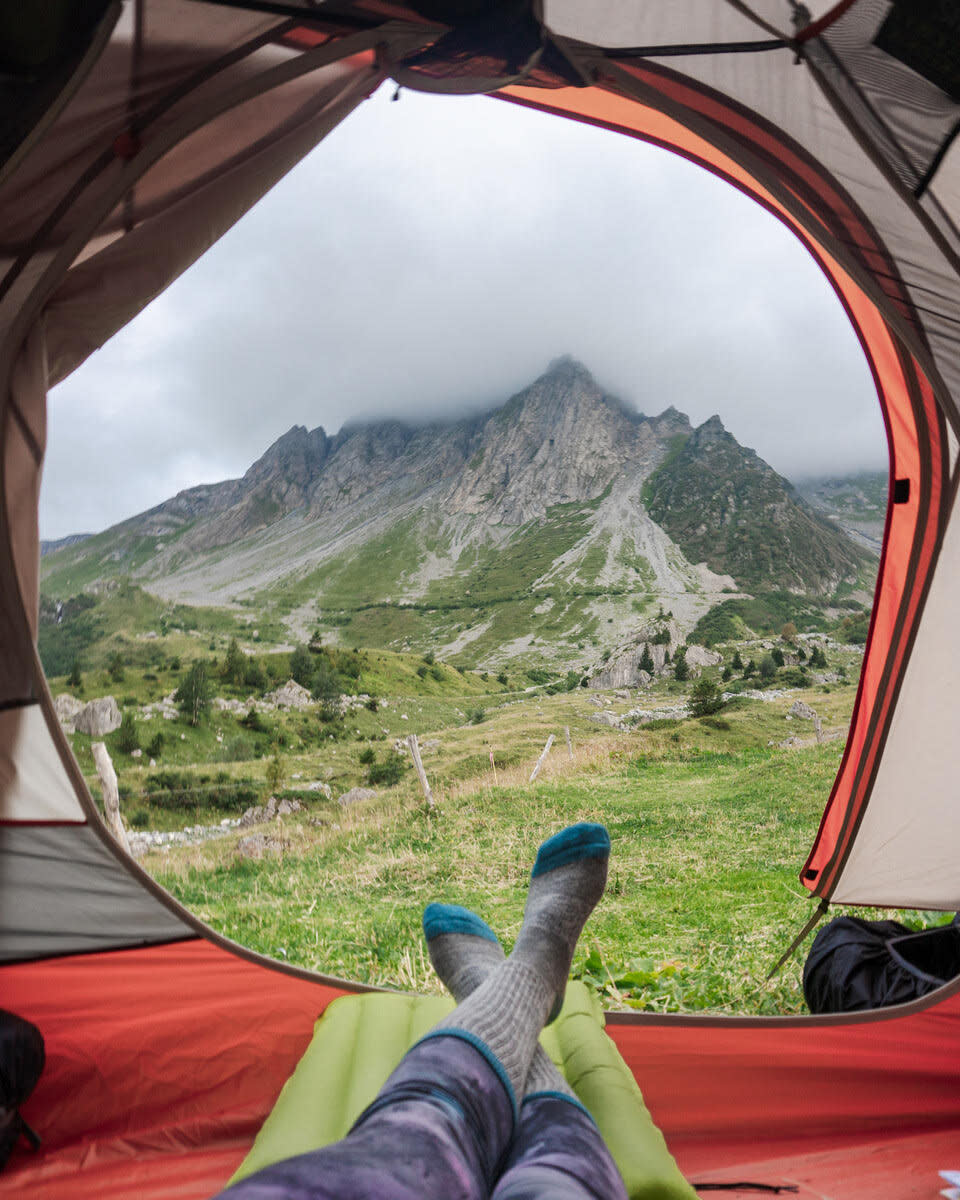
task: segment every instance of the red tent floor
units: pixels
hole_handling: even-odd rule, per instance
[[[38,1023],[46,1038],[49,1064],[23,1114],[45,1139],[40,1155],[19,1151],[0,1179],[0,1197],[29,1196],[37,1200],[203,1198],[218,1190],[240,1161],[285,1080],[308,1043],[315,1019],[339,989],[261,967],[201,939],[171,945],[23,964],[0,969],[2,1004]],[[853,1021],[654,1018],[609,1027],[684,1172],[693,1182],[747,1180],[770,1184],[799,1184],[798,1198],[906,1200],[937,1195],[937,1170],[960,1165],[960,990],[953,986],[932,1008]]]

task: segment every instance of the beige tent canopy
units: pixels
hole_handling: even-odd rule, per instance
[[[860,689],[845,755],[802,881],[816,896],[841,902],[960,908],[960,806],[956,799],[953,715],[960,636],[955,610],[960,577],[960,521],[955,515],[960,381],[960,14],[949,0],[857,0],[809,6],[786,0],[678,0],[626,5],[622,0],[424,0],[419,4],[377,0],[50,0],[44,5],[8,5],[0,15],[0,76],[6,101],[0,131],[0,951],[9,1004],[57,1021],[71,1013],[67,979],[86,997],[84,971],[110,970],[148,1009],[159,983],[212,970],[211,1004],[233,995],[236,973],[253,969],[151,882],[106,835],[57,720],[35,649],[38,600],[37,498],[45,443],[46,393],[156,296],[385,79],[440,93],[481,92],[660,144],[726,179],[777,216],[803,241],[837,290],[873,372],[890,442],[891,486],[884,550]],[[934,1129],[957,1131],[956,1090],[920,1052],[901,1068],[916,1075]],[[757,1052],[739,1030],[744,1100],[777,1091],[768,1041]],[[908,1017],[919,1048],[927,1037],[960,1040],[957,995]],[[81,1171],[62,1194],[150,1195],[147,1168],[136,1184]],[[797,1034],[790,1051],[796,1062],[830,1044],[837,1064],[862,1035],[840,1021],[845,1036]],[[87,1049],[49,1075],[39,1098],[70,1094],[83,1080],[79,1062],[98,1042],[92,1015]],[[263,1048],[259,1092],[251,1084],[247,1124],[291,1055]],[[687,1111],[677,1119],[688,1144],[732,1162],[717,1113],[710,1139],[698,1141]],[[640,1015],[614,1027],[627,1059],[641,1063],[648,1027]],[[194,1160],[183,1195],[202,1195],[224,1146],[211,1134],[207,1176]],[[732,1044],[718,1022],[697,1044],[701,1071]],[[870,1123],[856,1115],[866,1099],[836,1113],[842,1135],[855,1140]],[[293,1011],[305,982],[286,970],[273,998]],[[896,1127],[899,1100],[884,1091],[871,1127]],[[141,1097],[116,1085],[131,1124],[144,1111]],[[208,1106],[235,1102],[237,1091],[210,1085]],[[38,1175],[28,1181],[32,1196],[61,1195]],[[895,1172],[872,1193],[898,1197]],[[800,1153],[782,1128],[777,1153]],[[767,1116],[753,1104],[754,1129],[761,1138]],[[830,1081],[831,1065],[821,1060],[817,1079]],[[92,1126],[74,1132],[81,1141],[99,1136]],[[879,1095],[864,1075],[863,1097]],[[310,978],[326,997],[336,989]]]

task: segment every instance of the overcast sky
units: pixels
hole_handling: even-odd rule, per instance
[[[42,537],[102,529],[196,484],[237,476],[294,423],[335,432],[344,422],[390,415],[414,420],[495,406],[531,381],[560,353],[576,355],[605,387],[648,415],[674,404],[698,424],[717,412],[731,433],[790,478],[886,466],[886,448],[879,408],[863,355],[831,288],[799,242],[769,215],[730,187],[679,158],[628,138],[486,98],[428,97],[405,91],[395,104],[388,84],[335,131],[199,262],[51,395],[49,444],[41,505]]]

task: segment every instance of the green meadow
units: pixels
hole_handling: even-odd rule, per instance
[[[301,805],[281,818],[195,845],[149,850],[142,863],[167,889],[227,937],[269,955],[319,971],[384,987],[437,990],[418,927],[423,906],[434,899],[474,906],[511,945],[521,922],[527,875],[539,842],[569,823],[597,819],[609,827],[614,847],[607,894],[585,930],[574,968],[610,1006],[670,1011],[803,1012],[800,974],[805,948],[769,983],[765,975],[814,909],[797,876],[812,843],[841,756],[860,664],[861,613],[802,611],[787,593],[718,605],[697,635],[724,655],[707,676],[737,694],[758,686],[782,693],[766,700],[735,694],[714,714],[680,719],[668,711],[688,699],[693,682],[663,676],[644,692],[598,693],[582,686],[578,672],[514,662],[495,674],[416,653],[326,644],[297,650],[305,681],[316,690],[315,669],[337,678],[339,692],[354,697],[339,710],[319,702],[299,711],[266,706],[264,696],[297,672],[295,653],[281,648],[285,631],[247,613],[166,604],[124,583],[43,620],[40,645],[55,691],[83,700],[113,694],[127,720],[105,739],[117,770],[124,818],[132,832],[220,826],[273,795]],[[826,635],[831,683],[816,683],[809,670],[769,663],[763,685],[740,664],[761,663],[765,644],[742,637],[748,625],[784,625],[791,617]],[[173,695],[199,661],[207,666],[212,704],[197,723],[158,702]],[[435,803],[428,809],[405,748],[408,734],[417,733]],[[88,736],[73,734],[72,745],[95,798],[100,794]],[[825,740],[818,745],[811,722],[789,717],[797,698],[818,710]],[[266,840],[262,858],[245,857],[237,843],[252,833]],[[339,798],[357,786],[375,794],[345,807]],[[555,740],[534,783],[530,774],[550,734]],[[653,721],[629,715],[636,708],[665,711]],[[479,567],[500,587],[494,563]],[[908,913],[913,924],[941,918]]]

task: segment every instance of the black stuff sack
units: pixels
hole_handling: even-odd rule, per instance
[[[831,921],[816,935],[804,966],[803,987],[807,1005],[812,1013],[834,1013],[864,1011],[907,1002],[925,995],[960,973],[960,925],[956,919],[952,924],[915,932],[897,921],[872,921],[844,915]]]
[[[45,1061],[44,1041],[40,1031],[30,1022],[15,1014],[0,1009],[0,1171],[4,1166],[22,1136],[36,1149],[41,1142],[19,1114],[19,1107],[31,1094],[42,1072]]]

